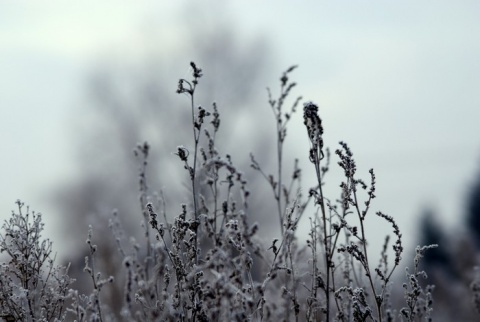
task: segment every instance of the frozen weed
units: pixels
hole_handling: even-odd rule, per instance
[[[407,272],[407,282],[403,285],[407,306],[396,311],[391,302],[392,276],[399,265],[403,252],[402,235],[393,217],[381,212],[372,215],[371,204],[375,198],[376,178],[373,169],[369,170],[368,183],[358,177],[356,164],[350,147],[342,141],[335,153],[344,175],[339,199],[333,202],[325,194],[325,177],[330,167],[330,152],[324,145],[324,130],[318,106],[311,101],[303,104],[303,119],[310,148],[306,156],[312,165],[310,172],[315,178],[315,185],[307,190],[301,184],[302,171],[296,158],[289,180],[285,179],[284,145],[286,141],[288,125],[302,98],[296,98],[288,105],[289,96],[297,84],[289,80],[296,66],[287,69],[280,78],[280,89],[277,99],[268,89],[268,101],[274,115],[276,126],[276,167],[271,175],[251,154],[251,167],[265,178],[273,193],[279,236],[265,246],[258,235],[259,225],[250,220],[257,215],[249,206],[248,199],[251,193],[243,172],[239,170],[230,155],[221,153],[215,142],[220,129],[220,110],[215,103],[208,109],[196,105],[195,96],[203,71],[192,61],[192,80],[179,80],[177,92],[188,97],[191,116],[192,144],[178,147],[176,153],[184,169],[191,188],[187,204],[179,205],[177,214],[172,221],[168,220],[163,194],[153,193],[147,183],[148,161],[150,146],[146,143],[137,146],[134,152],[139,164],[139,202],[144,233],[139,243],[133,238],[127,240],[117,213],[113,212],[109,225],[123,263],[116,277],[104,278],[96,265],[97,247],[92,241],[93,227],[89,229],[87,243],[90,255],[85,258],[84,270],[92,282],[91,294],[81,294],[72,288],[66,269],[53,265],[52,246],[48,240],[41,240],[42,223],[40,215],[23,210],[23,204],[18,202],[19,210],[3,225],[4,234],[0,235],[0,250],[7,253],[8,259],[1,264],[0,293],[0,313],[6,320],[45,321],[63,321],[68,316],[78,321],[274,321],[384,321],[429,319],[432,307],[432,286],[423,289],[417,278],[427,275],[418,269],[419,259],[430,246],[417,248],[413,273]],[[372,265],[365,228],[371,220],[384,220],[392,226],[392,233],[386,237],[379,265]],[[121,311],[117,313],[102,300],[102,290],[111,283],[123,283]],[[297,232],[300,220],[308,220],[311,228],[305,241]],[[472,290],[478,295],[477,285],[472,283]],[[302,195],[302,188],[309,193]]]
[[[68,267],[57,266],[54,264],[55,258],[52,248],[52,242],[41,237],[44,227],[41,214],[33,212],[20,201],[17,200],[18,212],[13,212],[9,220],[4,222],[0,236],[0,253],[6,253],[7,257],[0,265],[0,316],[9,321],[64,321],[66,316],[65,305],[69,297],[70,285],[74,282],[68,275]]]

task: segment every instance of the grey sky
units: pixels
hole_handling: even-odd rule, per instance
[[[339,140],[347,141],[356,155],[360,173],[368,174],[369,167],[377,169],[378,197],[374,206],[397,218],[407,238],[414,237],[416,217],[426,205],[433,207],[449,225],[457,225],[462,209],[466,186],[480,170],[480,99],[479,95],[480,79],[480,1],[234,1],[229,5],[219,5],[218,1],[206,1],[210,9],[196,17],[200,22],[207,24],[209,15],[227,15],[247,38],[263,33],[274,44],[276,74],[271,76],[274,81],[282,70],[293,63],[301,65],[294,77],[299,83],[298,93],[319,104],[326,129],[326,143],[334,150]],[[0,208],[4,218],[10,213],[16,199],[21,198],[49,218],[55,218],[54,207],[45,201],[45,194],[58,182],[73,174],[75,153],[69,126],[72,117],[81,113],[85,103],[84,88],[87,73],[99,57],[115,52],[118,59],[134,60],[141,56],[137,51],[151,28],[169,37],[165,46],[182,47],[180,8],[188,1],[177,1],[175,6],[140,0],[134,4],[86,1],[77,4],[54,1],[49,4],[2,2],[0,6],[0,122],[2,157],[0,161]],[[290,139],[308,147],[301,121],[297,119],[298,129],[292,130]],[[332,192],[336,194],[337,183],[332,172]]]

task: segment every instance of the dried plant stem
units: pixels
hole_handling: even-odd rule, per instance
[[[284,229],[283,224],[283,218],[282,195],[282,168],[283,146],[283,141],[281,141],[279,137],[277,140],[277,149],[278,171],[278,181],[277,190],[275,194],[276,195],[277,203],[277,209],[279,216],[279,221],[280,231],[283,236]],[[280,136],[281,131],[280,126],[281,128],[281,123],[277,122],[277,132]]]
[[[192,183],[193,207],[193,214],[194,224],[193,228],[194,236],[195,265],[198,265],[198,228],[199,224],[198,211],[198,207],[196,179],[197,160],[202,123],[204,118],[207,114],[203,108],[199,107],[199,112],[196,120],[195,113],[195,102],[194,95],[198,81],[202,76],[202,69],[198,68],[194,62],[190,62],[190,66],[193,72],[192,71],[193,80],[190,82],[184,79],[180,79],[178,84],[177,93],[187,93],[190,97],[192,124],[194,143],[194,156],[193,165],[189,166],[187,161],[188,157],[188,150],[183,148],[179,148],[179,152],[183,149],[182,154],[179,154],[181,160],[185,162],[185,168],[189,171],[190,179]]]
[[[323,196],[322,185],[322,180],[320,168],[321,155],[319,153],[315,153],[315,169],[318,183],[319,195],[319,202],[321,210],[323,231],[323,241],[325,261],[325,267],[326,283],[325,287],[326,305],[326,321],[330,321],[330,282],[331,266],[332,250],[329,243],[330,237],[328,233],[327,224],[327,215],[325,207],[325,201]]]
[[[366,237],[364,224],[365,216],[367,212],[368,208],[363,211],[364,215],[362,215],[362,211],[359,208],[358,204],[357,189],[352,181],[353,189],[353,194],[355,207],[360,223],[361,237],[360,242],[362,246],[364,255],[365,263],[364,267],[366,274],[368,280],[371,288],[374,299],[375,306],[377,311],[377,316],[380,322],[382,322],[381,301],[380,301],[374,285],[373,278],[371,273],[370,268],[368,257],[367,246],[367,241]]]
[[[149,220],[149,216],[148,212],[146,208],[147,204],[148,189],[146,172],[147,168],[149,151],[150,147],[146,141],[143,145],[138,145],[136,150],[134,150],[134,155],[138,158],[141,156],[139,171],[139,186],[140,196],[139,200],[140,204],[140,208],[144,219],[146,246],[147,255],[145,259],[146,266],[145,269],[146,278],[149,279],[150,269],[149,270],[150,262],[152,259],[152,248],[150,236]]]
[[[193,201],[193,208],[194,220],[196,224],[196,228],[198,225],[198,208],[197,204],[196,181],[196,168],[197,164],[198,144],[200,136],[200,130],[197,130],[195,126],[193,126],[194,147],[194,153],[193,168],[191,176],[192,187]],[[194,83],[192,92],[191,97],[191,104],[192,124],[195,124],[194,101],[194,94],[196,83]],[[198,249],[198,231],[195,227],[195,238],[194,236],[195,249]],[[195,264],[198,265],[198,251],[195,254]]]

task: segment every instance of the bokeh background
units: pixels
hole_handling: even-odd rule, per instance
[[[0,3],[0,140],[2,155],[0,159],[0,207],[2,219],[7,218],[17,199],[21,199],[44,215],[48,235],[53,239],[62,258],[71,258],[83,246],[87,225],[107,220],[113,208],[117,209],[126,226],[138,227],[137,165],[132,152],[137,143],[147,141],[152,145],[151,188],[162,189],[174,215],[179,201],[185,201],[187,178],[173,153],[178,145],[191,145],[188,99],[175,93],[178,78],[190,77],[189,61],[193,60],[205,71],[199,89],[198,102],[207,108],[216,100],[222,116],[219,144],[250,177],[255,189],[266,192],[252,195],[252,204],[265,213],[257,220],[268,222],[267,211],[272,199],[268,187],[249,166],[249,152],[253,152],[261,163],[268,165],[275,161],[275,123],[267,102],[267,86],[277,93],[280,73],[293,64],[300,66],[291,76],[298,84],[293,94],[318,103],[324,124],[326,145],[335,150],[340,140],[347,141],[355,154],[360,176],[368,180],[368,170],[374,167],[377,177],[377,198],[372,207],[395,217],[404,236],[405,248],[410,249],[425,239],[425,226],[434,227],[433,241],[443,240],[447,250],[474,225],[471,209],[480,178],[480,3],[476,1],[315,1],[139,1],[134,3],[107,1],[21,3],[12,1]],[[308,146],[300,110],[291,123],[287,139],[286,165],[291,168],[295,157],[302,158],[306,190],[312,169],[307,161]],[[375,221],[368,227],[373,234],[372,247],[379,249],[388,227]],[[333,200],[339,195],[340,171],[333,168],[327,179],[328,193]],[[274,236],[278,231],[263,228],[266,236]]]

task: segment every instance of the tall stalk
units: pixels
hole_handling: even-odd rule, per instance
[[[258,170],[269,183],[271,185],[276,202],[281,236],[283,236],[284,232],[284,221],[285,211],[287,204],[287,196],[283,196],[289,192],[283,183],[283,148],[287,132],[287,125],[291,118],[291,116],[296,110],[297,105],[302,98],[301,96],[297,97],[288,112],[283,112],[284,103],[290,92],[296,85],[296,82],[289,82],[288,75],[299,66],[295,65],[287,69],[282,75],[280,79],[281,82],[279,98],[273,99],[270,89],[267,87],[269,103],[275,118],[276,126],[276,139],[277,171],[276,178],[272,175],[268,175],[262,171],[258,163],[251,154],[252,167],[256,170]]]
[[[194,149],[193,164],[188,166],[188,149],[179,146],[177,154],[185,164],[185,168],[189,171],[190,179],[192,183],[193,207],[193,218],[194,222],[193,225],[195,250],[195,264],[198,265],[198,226],[199,226],[197,193],[196,192],[196,174],[197,160],[201,130],[203,120],[207,113],[202,107],[199,107],[198,116],[195,115],[195,102],[194,95],[196,87],[198,84],[198,80],[202,75],[202,69],[198,68],[194,62],[191,62],[190,65],[193,71],[192,73],[193,79],[191,82],[184,79],[180,79],[178,84],[177,93],[186,93],[190,96],[190,100],[192,123],[194,143]]]
[[[331,255],[332,249],[329,240],[329,236],[327,228],[327,216],[324,198],[322,188],[322,173],[320,165],[321,160],[324,158],[323,147],[323,129],[321,120],[318,114],[318,106],[310,102],[304,103],[304,123],[307,128],[307,132],[310,140],[311,146],[309,153],[309,160],[314,164],[318,186],[318,191],[316,197],[316,203],[320,205],[321,211],[321,217],[323,229],[323,242],[325,262],[326,284],[324,288],[326,300],[326,321],[330,321],[330,278],[332,265],[331,264]]]

